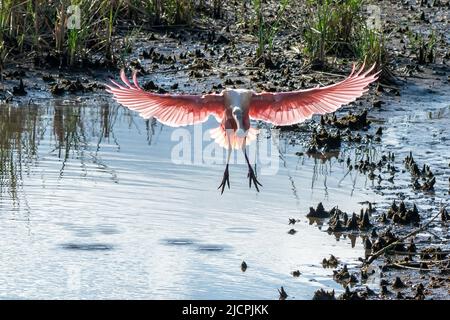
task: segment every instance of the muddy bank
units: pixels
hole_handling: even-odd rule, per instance
[[[297,21],[288,23],[283,20],[278,29],[271,48],[263,57],[256,58],[257,39],[250,23],[254,14],[252,6],[244,5],[245,10],[237,13],[232,4],[224,4],[221,19],[193,19],[192,26],[143,28],[130,34],[130,28],[118,27],[115,43],[117,53],[123,55],[113,64],[104,63],[99,57],[92,56],[88,62],[71,67],[60,63],[58,59],[49,54],[34,60],[19,60],[4,66],[3,73],[2,100],[24,102],[33,97],[36,91],[45,98],[54,95],[88,93],[96,89],[102,93],[102,83],[110,77],[116,77],[120,68],[136,69],[150,81],[145,88],[157,92],[203,92],[220,91],[226,87],[252,88],[258,91],[278,91],[299,89],[328,84],[341,80],[351,69],[352,56],[328,56],[326,65],[319,68],[308,62],[306,54],[302,53],[301,47],[306,15],[304,5],[289,5],[284,15],[300,17]],[[428,78],[438,78],[448,83],[448,36],[446,29],[448,2],[443,1],[415,2],[379,1],[384,35],[389,35],[385,44],[389,53],[386,66],[395,77],[390,77],[388,82],[377,86],[377,95],[401,95],[396,84],[402,84],[407,77]],[[277,4],[269,1],[264,8],[268,22],[277,17]],[[382,99],[365,97],[359,103],[366,102],[371,106],[382,106]],[[191,87],[189,79],[196,83],[195,88]],[[399,24],[397,14],[402,15]]]

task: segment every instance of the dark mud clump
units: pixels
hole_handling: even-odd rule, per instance
[[[446,209],[445,207],[442,207],[440,211],[441,220],[444,222],[446,222],[450,220],[450,215]]]
[[[329,226],[328,231],[331,232],[357,231],[368,231],[372,226],[369,215],[370,209],[363,210],[362,208],[359,215],[353,212],[350,218],[349,218],[347,213],[342,211],[335,207],[330,212],[332,215],[329,221]]]
[[[424,300],[425,298],[425,288],[423,284],[421,282],[416,288],[416,292],[414,298],[416,300]]]
[[[335,268],[339,265],[339,261],[334,255],[330,255],[330,258],[326,259],[325,257],[322,261],[322,264],[324,268]]]
[[[368,238],[370,237],[364,237],[363,243],[365,251],[366,250],[371,250],[372,248],[372,243],[370,239]]]
[[[302,273],[298,270],[296,270],[292,272],[293,277],[299,277],[301,274]]]
[[[320,289],[315,292],[313,297],[312,300],[336,300],[334,290],[330,291],[325,291],[324,289]]]
[[[308,145],[306,153],[309,155],[313,155],[319,153],[328,152],[334,150],[339,150],[341,143],[342,139],[341,134],[339,130],[335,133],[331,133],[322,127],[318,132],[314,129],[312,134],[311,139]]]
[[[247,270],[247,266],[248,267],[246,262],[244,261],[242,261],[241,266],[241,271],[244,272]]]
[[[25,89],[25,87],[22,79],[20,79],[19,84],[18,86],[14,86],[13,89],[13,95],[18,96],[25,96],[27,93]]]
[[[421,251],[420,254],[421,259],[426,260],[443,260],[447,257],[447,253],[442,250],[441,248],[437,247],[438,248],[432,247],[428,248],[426,248]]]
[[[368,229],[372,227],[372,224],[369,216],[370,208],[369,208],[364,211],[361,209],[360,217],[358,223],[359,228],[360,230],[364,230]]]
[[[380,296],[383,298],[388,296],[392,294],[392,292],[388,290],[387,285],[385,284],[381,284],[381,289]]]
[[[338,298],[341,300],[366,300],[366,299],[365,295],[361,292],[356,291],[351,291],[348,285],[345,288],[345,292]]]
[[[357,277],[353,274],[350,274],[349,269],[348,271],[347,265],[344,265],[342,269],[333,271],[333,278],[338,282],[344,284],[353,283],[357,283],[358,281]]]
[[[329,212],[325,210],[323,205],[321,201],[317,206],[316,210],[312,207],[310,207],[310,211],[307,215],[308,218],[326,218],[330,217],[330,212]]]
[[[373,243],[372,248],[372,252],[374,253],[395,242],[399,239],[390,229],[387,229],[384,233],[379,236],[377,240]],[[393,250],[403,252],[407,251],[406,250],[405,245],[401,243],[397,243],[399,244],[394,245]]]
[[[331,125],[340,129],[361,130],[361,129],[366,130],[369,128],[371,122],[367,119],[368,111],[364,109],[360,114],[355,114],[349,111],[349,114],[338,119],[335,115],[328,117],[324,118],[323,120],[326,124]]]
[[[50,92],[55,95],[61,95],[65,93],[72,93],[70,94],[79,93],[91,92],[95,89],[102,89],[104,85],[100,85],[96,83],[91,83],[87,80],[81,80],[78,78],[74,81],[67,79],[63,79],[58,82],[50,84]]]
[[[421,169],[414,159],[411,151],[411,153],[404,160],[405,167],[410,173],[413,181],[412,186],[414,190],[430,191],[434,191],[434,186],[436,182],[436,178],[428,165],[424,164]]]
[[[328,231],[331,232],[340,232],[345,231],[347,222],[348,222],[348,217],[347,213],[342,211],[336,207],[330,211],[332,215],[329,221],[329,226]]]
[[[348,221],[346,226],[346,230],[358,230],[359,226],[358,222],[358,218],[354,212],[351,217]]]
[[[391,206],[387,212],[387,218],[391,219],[394,223],[403,224],[417,223],[420,222],[420,215],[416,205],[414,203],[412,208],[407,209],[405,204],[402,200],[398,206],[394,201]]]
[[[395,289],[401,289],[407,287],[406,284],[404,284],[400,277],[397,276],[392,286]]]

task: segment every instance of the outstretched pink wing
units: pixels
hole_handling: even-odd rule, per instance
[[[125,85],[124,86],[112,81],[113,86],[107,86],[106,91],[113,94],[116,101],[132,110],[138,111],[141,116],[146,119],[153,117],[157,118],[161,123],[175,127],[193,124],[206,121],[211,114],[220,120],[223,116],[224,106],[223,94],[190,95],[180,94],[158,94],[145,91],[138,84],[135,71],[133,74],[133,84],[129,81],[125,75],[124,70],[121,70],[120,76]]]
[[[375,64],[367,71],[363,74],[364,64],[356,74],[354,64],[351,74],[344,80],[338,83],[320,88],[318,87],[310,89],[289,92],[273,93],[256,93],[252,98],[249,109],[249,115],[252,119],[261,120],[272,123],[276,125],[289,125],[301,122],[312,117],[313,114],[323,114],[333,112],[342,106],[356,100],[356,98],[360,97],[369,89],[365,88],[372,82],[376,80],[379,72],[369,75],[375,67]]]

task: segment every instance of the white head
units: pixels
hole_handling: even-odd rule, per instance
[[[245,137],[246,135],[246,131],[242,128],[244,128],[243,121],[243,112],[241,108],[239,107],[234,107],[232,111],[233,116],[237,124],[237,126],[236,135],[241,138]]]

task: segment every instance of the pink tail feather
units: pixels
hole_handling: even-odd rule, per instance
[[[210,130],[210,134],[212,139],[223,148],[228,149],[228,135],[229,133],[230,137],[231,148],[237,150],[241,149],[244,139],[236,135],[234,130],[228,130],[228,132],[222,126],[218,127]],[[248,131],[247,130],[246,145],[250,145],[252,141],[256,140],[257,135],[260,130],[250,127]]]

